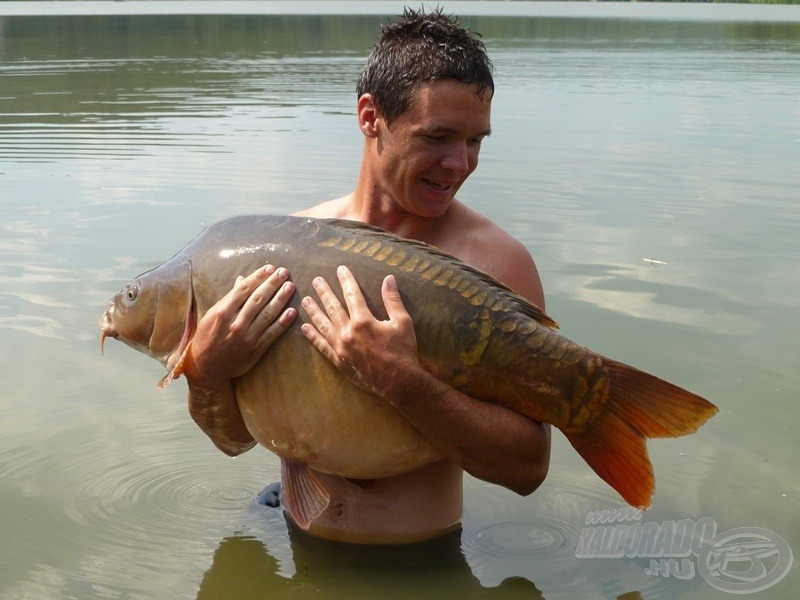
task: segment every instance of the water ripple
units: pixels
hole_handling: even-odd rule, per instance
[[[554,465],[546,485],[529,498],[520,498],[504,489],[493,486],[482,486],[478,493],[467,496],[467,512],[463,525],[462,549],[473,572],[485,587],[495,587],[508,578],[522,577],[534,582],[546,598],[573,598],[571,590],[579,585],[582,597],[614,597],[630,592],[640,592],[646,598],[669,598],[675,595],[670,582],[643,574],[646,565],[630,559],[589,559],[576,557],[576,550],[589,513],[600,509],[620,507],[620,501],[614,492],[585,469],[571,468],[569,464]],[[468,482],[468,488],[480,484]],[[469,499],[479,497],[479,504]]]

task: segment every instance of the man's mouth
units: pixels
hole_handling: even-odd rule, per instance
[[[433,181],[428,179],[424,179],[425,183],[434,188],[441,191],[445,191],[449,190],[452,186],[452,184],[446,184]]]

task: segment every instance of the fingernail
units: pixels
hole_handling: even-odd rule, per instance
[[[304,297],[301,302],[303,307],[306,308],[310,307],[311,303],[311,299],[308,297]]]
[[[317,277],[313,279],[312,283],[315,287],[320,286],[322,282],[322,278],[321,277]]]
[[[269,273],[275,268],[270,264],[266,264],[264,267],[264,271],[268,273]]]
[[[388,288],[393,291],[397,291],[397,283],[395,278],[393,275],[389,275],[386,279],[386,283]]]
[[[243,276],[239,275],[241,276],[237,276],[236,281],[236,285],[237,285],[243,280]]]
[[[277,271],[277,275],[281,278],[283,278],[288,276],[288,272],[286,268],[280,267]]]

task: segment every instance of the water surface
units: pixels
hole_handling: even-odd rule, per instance
[[[704,580],[648,575],[649,558],[576,559],[576,549],[588,513],[623,505],[556,433],[550,475],[540,490],[527,498],[467,477],[464,534],[452,547],[372,554],[327,547],[289,531],[279,514],[258,511],[249,503],[264,484],[278,478],[278,461],[258,448],[233,461],[215,450],[187,415],[183,381],[158,392],[159,364],[111,342],[100,358],[96,322],[108,298],[129,278],[166,260],[206,224],[237,213],[287,213],[348,192],[354,185],[361,143],[354,116],[354,80],[384,15],[398,13],[399,5],[370,3],[362,14],[128,14],[0,16],[0,531],[0,598],[245,598],[274,593],[299,597],[372,596],[376,593],[549,598],[607,597],[726,598]],[[465,22],[482,33],[497,67],[492,136],[484,145],[481,165],[459,196],[518,237],[535,257],[547,292],[547,309],[571,338],[699,392],[720,406],[720,415],[694,437],[650,443],[659,488],[646,521],[713,518],[721,531],[739,527],[766,527],[800,551],[797,389],[800,292],[800,17],[720,5],[666,15],[618,5],[598,15],[595,5],[528,6],[528,16],[502,16],[512,3],[482,3]],[[793,599],[800,579],[796,568],[764,597]],[[136,12],[130,3],[113,3],[115,12]],[[3,3],[0,14],[11,14],[20,3]],[[228,5],[211,2],[204,13]]]

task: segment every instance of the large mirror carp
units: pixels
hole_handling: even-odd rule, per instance
[[[385,401],[353,385],[309,343],[298,327],[306,315],[299,307],[300,298],[313,293],[311,282],[317,275],[336,282],[336,267],[344,264],[353,272],[374,315],[386,319],[380,289],[385,275],[394,274],[405,306],[413,319],[421,364],[438,378],[477,399],[505,406],[533,419],[559,428],[586,462],[632,506],[648,507],[654,490],[654,478],[645,438],[676,437],[694,432],[718,411],[712,403],[661,379],[593,352],[558,333],[556,324],[542,310],[487,275],[434,248],[355,222],[282,216],[239,216],[210,225],[166,263],[137,277],[112,299],[100,321],[101,341],[111,336],[159,360],[169,371],[166,381],[181,375],[181,359],[190,345],[196,322],[233,287],[236,278],[269,263],[287,267],[298,291],[292,300],[300,315],[251,371],[233,381],[236,399],[248,430],[259,443],[280,456],[285,474],[284,499],[296,522],[305,528],[327,506],[327,493],[307,467],[353,479],[376,479],[410,471],[442,458],[442,454]]]

